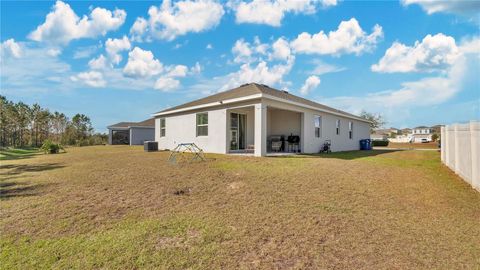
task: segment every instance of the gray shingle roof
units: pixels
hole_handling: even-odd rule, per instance
[[[154,127],[155,123],[155,118],[151,118],[140,122],[120,122],[113,125],[108,126],[108,128],[121,128],[136,127]]]
[[[317,108],[321,110],[326,110],[342,114],[348,116],[358,118],[360,117],[347,112],[332,108],[327,106],[292,94],[286,91],[277,90],[266,85],[254,83],[249,83],[233,89],[222,92],[212,95],[196,100],[173,107],[157,112],[158,113],[163,113],[177,110],[195,106],[209,104],[209,103],[218,102],[230,99],[239,98],[251,95],[258,94],[265,94],[282,99],[299,103],[309,106]]]

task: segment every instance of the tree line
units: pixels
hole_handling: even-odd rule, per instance
[[[83,114],[76,114],[70,119],[65,114],[55,111],[53,113],[37,104],[34,104],[30,106],[22,102],[15,103],[0,95],[0,145],[3,147],[19,147],[30,146],[37,147],[43,144],[46,139],[64,145],[74,145],[81,146],[101,144],[105,144],[107,140],[107,135],[103,134],[95,133],[89,117]]]

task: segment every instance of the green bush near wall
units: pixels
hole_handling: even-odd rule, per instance
[[[388,146],[389,142],[388,140],[373,140],[372,142],[372,146]]]

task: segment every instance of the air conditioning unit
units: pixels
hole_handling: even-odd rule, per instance
[[[144,150],[145,152],[149,152],[158,151],[158,142],[154,141],[145,141],[144,144]]]

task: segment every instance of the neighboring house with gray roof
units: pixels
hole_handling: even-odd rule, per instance
[[[268,153],[277,151],[286,152],[317,153],[326,142],[330,140],[332,151],[359,150],[359,140],[370,138],[370,122],[358,116],[317,103],[291,94],[287,92],[274,89],[262,84],[250,83],[228,91],[222,92],[155,113],[155,140],[159,145],[159,149],[172,149],[180,143],[195,143],[206,152],[217,153],[239,153],[252,151],[257,156],[264,156]]]
[[[142,145],[146,141],[153,141],[155,138],[155,118],[151,118],[140,122],[121,122],[107,127],[109,131],[108,143],[114,145]]]

